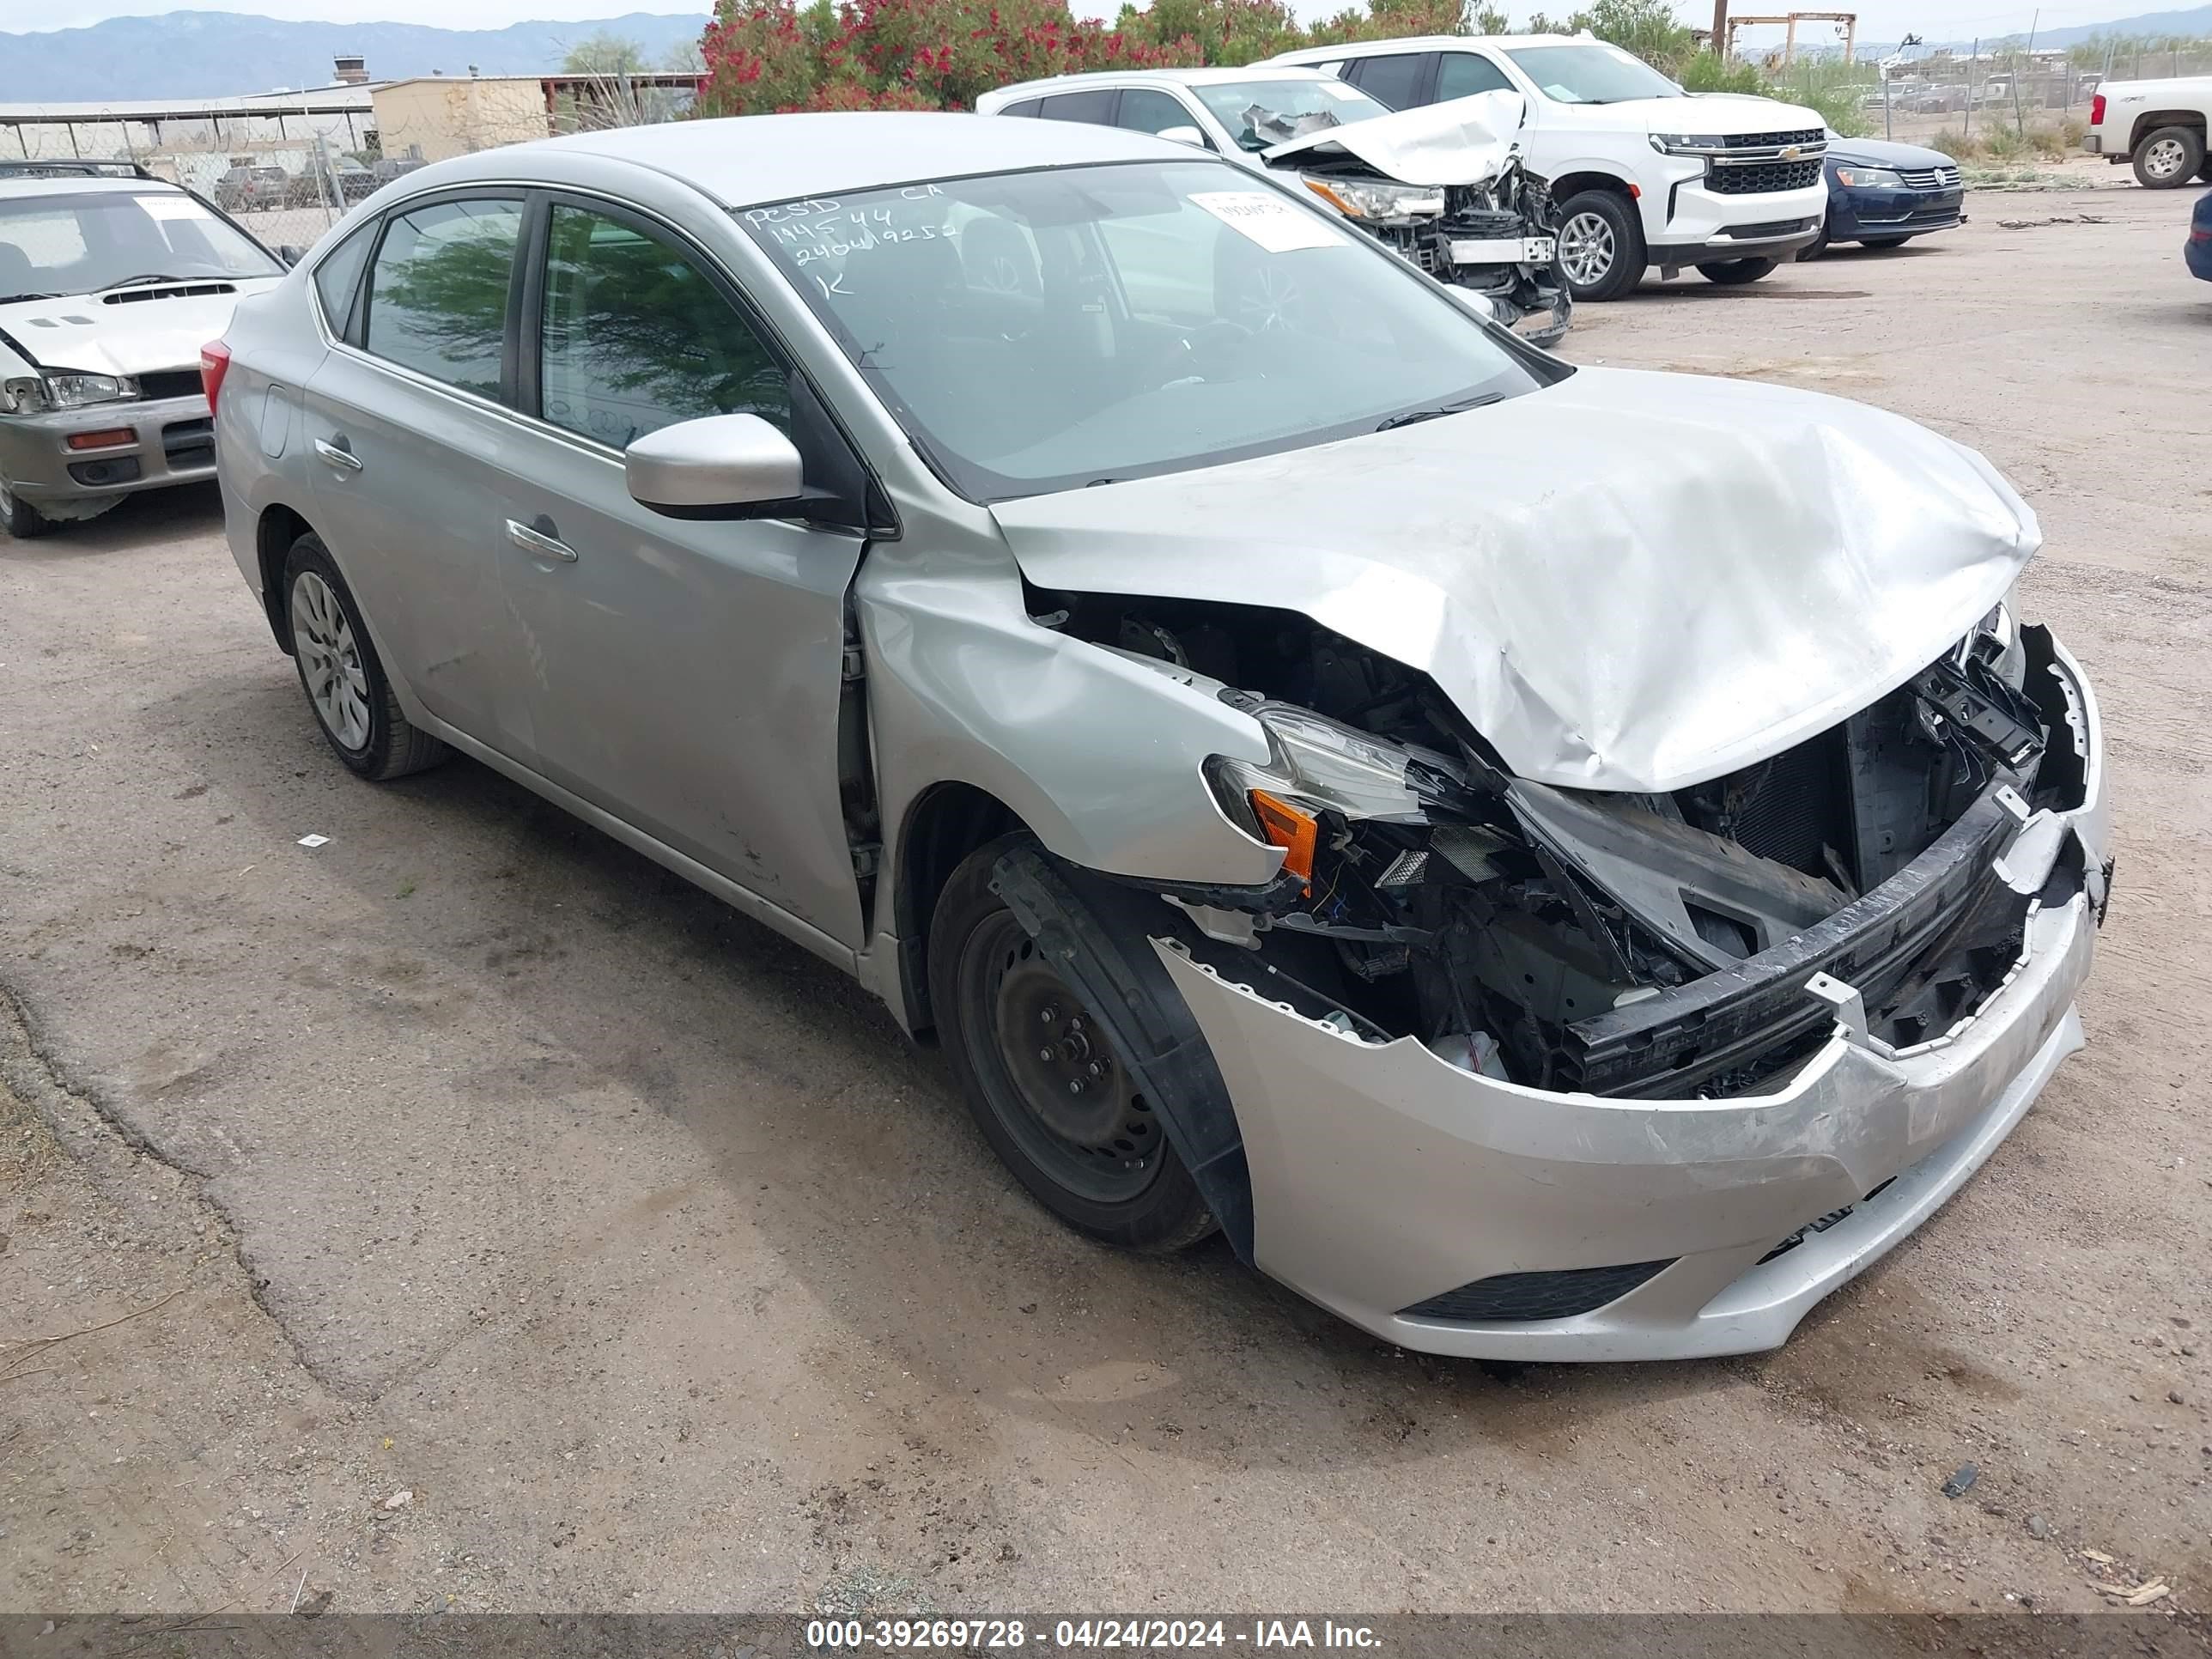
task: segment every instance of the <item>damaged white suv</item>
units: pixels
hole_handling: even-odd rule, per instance
[[[1445,1353],[1566,1360],[1757,1350],[1919,1224],[1988,1157],[2069,1052],[2110,871],[2096,704],[2077,665],[2007,600],[2039,536],[2030,510],[1977,454],[1888,413],[1778,386],[1570,366],[1529,349],[1328,210],[1181,145],[1084,123],[880,114],[790,116],[604,131],[434,164],[380,195],[272,293],[246,301],[207,359],[231,545],[339,759],[368,778],[394,777],[458,750],[518,780],[858,975],[913,1032],[934,1030],[985,1137],[1042,1204],[1093,1237],[1166,1250],[1221,1228],[1243,1259],[1390,1341]]]

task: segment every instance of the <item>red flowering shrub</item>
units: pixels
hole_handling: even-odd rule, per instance
[[[1462,31],[1462,0],[1367,0],[1368,11],[1347,11],[1306,33],[1283,0],[1153,0],[1146,11],[1125,3],[1116,25],[1074,16],[1065,0],[817,0],[801,11],[792,0],[720,0],[700,43],[706,67],[696,111],[702,115],[738,115],[798,109],[966,109],[985,90],[1015,81],[1107,69],[1250,62],[1304,44]]]

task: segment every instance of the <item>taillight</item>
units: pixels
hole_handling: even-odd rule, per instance
[[[200,374],[204,392],[210,405],[211,417],[216,414],[220,392],[230,364],[231,354],[225,342],[218,340],[204,344],[200,355]]]
[[[2089,124],[2093,126],[2101,126],[2106,119],[2106,97],[2102,92],[2093,94]]]

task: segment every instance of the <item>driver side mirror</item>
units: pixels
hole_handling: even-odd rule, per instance
[[[735,520],[812,516],[816,504],[805,498],[801,454],[787,436],[757,414],[736,414],[705,417],[668,426],[639,438],[628,446],[624,457],[627,488],[633,499],[653,510],[677,518]]]
[[[1184,125],[1172,126],[1158,131],[1155,136],[1163,139],[1201,149],[1206,148],[1206,141],[1201,131],[1195,125]]]

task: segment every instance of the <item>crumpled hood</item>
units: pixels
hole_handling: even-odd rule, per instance
[[[1472,185],[1485,183],[1502,172],[1515,147],[1526,108],[1518,92],[1496,90],[1321,130],[1271,147],[1261,153],[1270,166],[1330,147],[1345,150],[1389,178],[1419,186]]]
[[[1646,793],[1684,788],[1777,753],[1870,704],[1937,658],[2002,598],[2041,540],[2034,514],[1980,455],[1898,416],[1824,395],[1726,379],[1585,368],[1559,384],[1504,404],[1380,434],[1190,472],[1005,502],[992,508],[1026,577],[1048,588],[1200,599],[1291,609],[1431,677],[1521,777],[1571,787]]]
[[[225,280],[237,290],[233,294],[144,298],[114,304],[88,295],[0,306],[0,331],[44,368],[94,374],[129,375],[198,367],[201,346],[226,331],[238,301],[275,286],[282,277]]]

